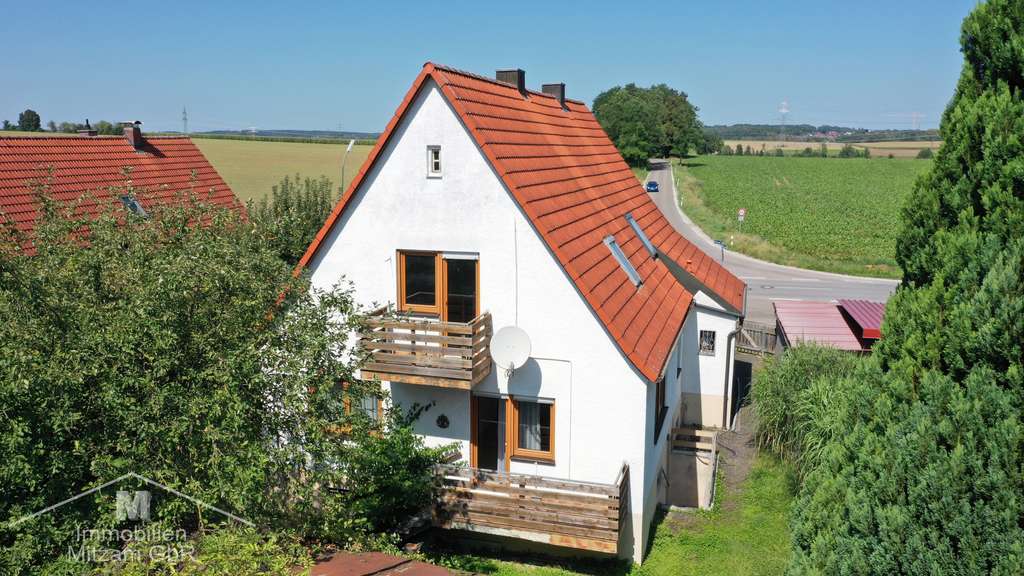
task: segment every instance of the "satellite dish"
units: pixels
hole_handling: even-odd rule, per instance
[[[506,375],[510,377],[514,371],[522,366],[528,360],[531,350],[531,341],[526,332],[517,326],[505,326],[497,331],[491,338],[490,347],[491,358],[499,367],[505,369]]]

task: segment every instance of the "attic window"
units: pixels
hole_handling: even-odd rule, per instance
[[[638,223],[634,218],[631,213],[627,213],[625,217],[627,221],[639,239],[640,239],[644,246],[650,254],[652,258],[657,258],[657,251]]]
[[[636,270],[622,251],[613,236],[609,235],[603,240],[620,266],[627,275],[632,283],[637,287],[641,286],[642,282],[641,278]]]
[[[438,145],[427,146],[427,155],[428,171],[427,176],[433,178],[438,178],[442,175],[441,152],[441,147]]]
[[[136,215],[143,218],[148,218],[148,214],[134,196],[127,194],[120,196],[120,199],[125,208],[129,210]]]

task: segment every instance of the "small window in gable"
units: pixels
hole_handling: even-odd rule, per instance
[[[441,152],[441,147],[438,145],[427,146],[427,153],[428,169],[427,176],[433,178],[438,178],[442,175]]]
[[[715,331],[701,330],[699,333],[699,353],[702,355],[715,356],[715,345],[716,335]]]

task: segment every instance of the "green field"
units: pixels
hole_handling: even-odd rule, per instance
[[[892,159],[846,159],[826,158],[705,156],[684,160],[674,168],[683,210],[707,233],[715,239],[724,239],[732,249],[768,261],[807,268],[865,276],[899,277],[899,270],[895,261],[895,243],[899,228],[901,207],[911,191],[916,178],[930,167],[932,161]],[[742,207],[748,211],[743,225],[737,222],[737,210]]]
[[[193,140],[240,199],[259,198],[270,193],[273,185],[277,184],[284,176],[298,174],[304,177],[315,177],[326,176],[336,183],[340,181],[341,163],[347,144],[294,143],[195,138]],[[345,171],[346,184],[353,179],[372,148],[368,145],[356,145],[348,156]]]

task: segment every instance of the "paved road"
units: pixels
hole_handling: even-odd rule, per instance
[[[726,250],[724,257],[724,265],[748,285],[747,316],[750,320],[774,325],[774,315],[771,300],[815,300],[826,301],[843,298],[855,298],[886,302],[898,284],[895,280],[864,278],[813,271],[770,263]],[[666,217],[681,234],[700,248],[718,259],[721,255],[720,248],[680,210],[677,199],[678,195],[668,161],[653,161],[648,179],[658,182],[660,192],[649,194]]]

